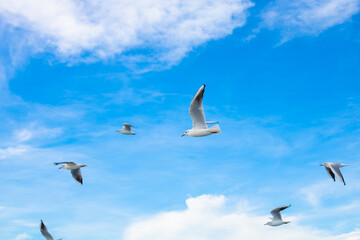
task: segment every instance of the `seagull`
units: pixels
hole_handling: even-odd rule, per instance
[[[131,131],[131,127],[136,127],[127,123],[123,123],[123,126],[125,126],[121,129],[116,130],[116,131],[126,135],[134,135],[137,134]]]
[[[203,106],[202,101],[203,103],[203,97],[205,88],[205,84],[200,87],[200,88],[195,95],[190,105],[189,111],[193,124],[193,128],[189,130],[186,130],[184,134],[181,136],[190,135],[188,136],[198,137],[210,135],[210,134],[221,133],[221,131],[219,125],[217,124],[209,128],[208,128],[207,124],[211,124],[218,123],[218,121],[208,122],[205,121],[205,118]]]
[[[40,222],[41,220],[40,225],[40,230],[42,234],[46,239],[47,240],[54,240],[54,239],[48,231],[46,226],[45,225],[41,219]],[[57,239],[60,240],[62,239]]]
[[[283,221],[281,216],[280,211],[284,210],[292,205],[289,205],[291,204],[284,206],[276,208],[271,211],[273,218],[269,218],[273,220],[263,225],[275,226],[279,226],[283,224],[287,224],[291,222],[289,221]]]
[[[73,162],[56,162],[58,163],[54,163],[54,165],[64,164],[58,169],[62,169],[62,168],[66,169],[71,170],[71,173],[73,177],[78,183],[83,184],[83,181],[80,169],[82,167],[88,166],[86,165],[80,165]]]
[[[335,181],[335,176],[341,180],[344,184],[345,186],[346,184],[342,175],[341,170],[340,172],[340,167],[347,166],[349,165],[345,164],[337,163],[330,162],[326,162],[324,163],[319,166],[324,166],[327,172],[331,178]]]

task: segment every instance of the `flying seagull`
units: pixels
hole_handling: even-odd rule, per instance
[[[188,136],[198,137],[210,135],[210,134],[221,133],[221,131],[219,125],[217,124],[209,128],[208,128],[207,124],[219,123],[217,121],[213,122],[206,122],[205,119],[204,111],[203,106],[203,97],[205,88],[205,84],[200,87],[200,88],[195,95],[190,105],[189,111],[193,124],[193,128],[189,130],[184,131],[186,132],[181,136],[190,135]]]
[[[136,127],[127,123],[123,123],[123,128],[121,129],[116,130],[116,131],[126,135],[134,135],[137,134],[131,131],[131,127]]]
[[[273,221],[271,221],[263,225],[275,226],[279,226],[283,224],[287,224],[291,222],[289,221],[283,221],[281,216],[280,211],[284,210],[292,205],[289,205],[291,204],[284,206],[276,208],[271,211],[273,218],[269,218]]]
[[[40,230],[42,234],[46,239],[47,240],[54,240],[54,239],[48,231],[46,226],[45,225],[41,219],[40,222],[41,220],[40,225]],[[60,240],[62,239],[57,239]]]
[[[322,164],[319,166],[324,166],[327,172],[331,178],[335,181],[335,176],[339,179],[346,185],[345,181],[344,180],[343,176],[340,170],[340,167],[347,166],[347,164],[336,163],[330,162],[326,162]]]
[[[64,164],[58,169],[62,169],[62,168],[66,169],[71,170],[71,173],[73,177],[78,183],[83,184],[83,180],[80,169],[82,167],[88,166],[86,165],[80,165],[73,162],[56,162],[58,163],[54,163],[54,165]]]

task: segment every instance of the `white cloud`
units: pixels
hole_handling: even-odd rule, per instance
[[[274,4],[269,7],[262,15],[264,26],[270,29],[280,29],[283,36],[283,42],[300,35],[316,35],[333,26],[343,23],[359,11],[359,0],[301,0],[291,1],[277,0]]]
[[[291,217],[286,212],[284,218],[293,221],[288,225],[276,228],[267,227],[263,225],[268,219],[268,216],[255,216],[239,210],[227,204],[224,196],[203,195],[195,198],[191,198],[186,201],[187,206],[187,210],[164,212],[147,218],[134,223],[127,228],[124,235],[124,240],[138,240],[142,239],[153,240],[216,240],[220,239],[224,240],[243,239],[262,240],[266,235],[266,239],[273,240],[286,240],[290,239],[295,240],[354,240],[360,238],[360,231],[356,230],[351,233],[331,236],[330,232],[324,231],[314,228],[300,225],[296,222],[297,218]]]
[[[26,37],[34,49],[39,52],[42,48],[52,49],[66,61],[94,61],[116,56],[120,60],[127,52],[128,61],[148,61],[171,64],[176,63],[195,47],[207,41],[223,37],[232,33],[235,28],[243,26],[246,20],[247,14],[246,10],[254,4],[248,0],[200,0],[196,1],[166,0],[159,1],[155,0],[125,0],[121,1],[113,0],[100,1],[96,0],[77,1],[73,0],[6,0],[0,2],[0,15],[5,22],[13,26],[27,31]],[[145,54],[138,51],[152,49]]]
[[[32,238],[30,236],[30,235],[27,234],[27,233],[24,233],[17,235],[15,239],[13,240],[24,240]]]

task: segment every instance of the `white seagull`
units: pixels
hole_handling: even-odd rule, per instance
[[[71,170],[71,173],[73,177],[78,183],[83,184],[83,180],[80,169],[82,167],[88,166],[86,165],[80,165],[73,162],[57,162],[59,163],[54,163],[54,165],[64,164],[58,169],[66,169]]]
[[[127,123],[123,123],[123,128],[121,129],[116,130],[116,131],[126,135],[134,135],[137,134],[131,131],[131,127],[136,127]]]
[[[345,164],[337,163],[330,162],[326,162],[322,164],[319,166],[324,166],[327,172],[331,178],[335,181],[335,176],[341,180],[344,184],[345,186],[346,184],[343,177],[343,176],[340,170],[340,167],[347,166],[349,165]]]
[[[41,219],[40,222],[41,220],[40,225],[40,230],[42,234],[46,239],[47,240],[54,240],[54,239],[50,233],[48,231],[45,225]],[[62,239],[57,239],[60,240]]]
[[[205,84],[200,87],[200,88],[195,95],[190,105],[189,111],[193,124],[193,128],[189,130],[186,130],[184,134],[181,136],[190,135],[188,136],[198,137],[210,135],[210,134],[221,133],[221,131],[219,125],[217,124],[209,128],[208,128],[207,124],[219,123],[217,121],[213,122],[206,122],[205,119],[204,111],[203,106],[203,97],[205,88]]]
[[[287,224],[291,222],[289,221],[283,221],[281,216],[280,211],[284,210],[292,205],[289,205],[291,204],[284,206],[276,208],[271,211],[273,218],[269,218],[273,220],[263,225],[275,226],[279,226],[283,224]]]

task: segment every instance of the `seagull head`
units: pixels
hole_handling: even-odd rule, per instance
[[[186,135],[189,135],[187,134],[191,131],[189,130],[187,130],[184,132],[185,133],[181,135],[182,137]]]

